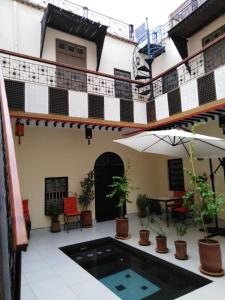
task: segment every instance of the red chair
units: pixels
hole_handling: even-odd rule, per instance
[[[30,238],[31,222],[30,216],[29,212],[28,199],[23,199],[25,200],[22,200],[23,209],[23,213],[25,221],[27,233],[28,240]]]
[[[184,222],[185,220],[188,216],[192,217],[193,213],[191,208],[186,207],[182,205],[183,206],[178,207],[173,209],[172,211],[176,219],[181,220]],[[189,205],[193,204],[194,202],[194,197],[192,197],[189,201]]]
[[[171,209],[172,210],[174,210],[176,208],[182,207],[183,201],[182,197],[184,196],[185,192],[186,191],[174,191],[173,194],[174,197],[178,197],[178,199],[176,199],[175,198],[174,203],[170,204],[169,203],[167,207]]]
[[[74,197],[68,197],[64,198],[64,231],[66,228],[68,233],[69,231],[69,226],[71,225],[75,225],[77,228],[78,224],[82,232],[82,228],[80,218],[81,213],[80,212],[77,207],[77,198],[73,196]]]

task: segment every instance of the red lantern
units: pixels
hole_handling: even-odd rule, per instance
[[[22,124],[18,122],[15,124],[15,135],[18,136],[18,142],[20,146],[21,143],[21,136],[24,136],[24,124]]]

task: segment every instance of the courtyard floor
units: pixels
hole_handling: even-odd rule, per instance
[[[21,300],[113,300],[120,299],[101,283],[63,253],[59,249],[59,247],[96,239],[109,236],[114,238],[115,232],[115,221],[109,221],[105,222],[97,223],[91,228],[85,229],[81,232],[79,229],[71,230],[67,233],[63,231],[54,234],[49,232],[49,229],[40,229],[32,230],[27,252],[23,253],[22,264],[22,295]],[[188,242],[188,248],[189,260],[185,261],[180,261],[174,258],[174,241],[176,237],[174,225],[172,223],[167,231],[169,254],[159,254],[155,252],[155,234],[151,232],[150,239],[152,244],[146,247],[138,246],[140,223],[138,217],[134,214],[130,214],[129,219],[131,238],[123,242],[147,252],[160,258],[194,272],[203,276],[199,271],[199,261],[197,240],[204,235],[191,225],[185,238]],[[217,278],[207,277],[213,281],[213,282],[178,299],[186,299],[223,300],[225,296],[225,277]],[[216,237],[221,243],[221,251],[225,268],[225,237]]]

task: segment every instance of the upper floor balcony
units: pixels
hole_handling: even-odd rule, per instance
[[[24,55],[0,49],[0,61],[3,67],[3,73],[5,79],[11,117],[28,122],[32,120],[52,121],[55,127],[58,119],[66,127],[78,124],[104,126],[116,129],[127,128],[147,129],[152,126],[156,126],[165,120],[179,116],[183,114],[187,115],[194,110],[200,111],[214,106],[221,102],[223,104],[225,96],[225,36],[224,34],[214,41],[208,44],[203,49],[182,61],[178,64],[149,81],[132,80],[120,70],[116,70],[117,76],[101,73],[95,71]]]
[[[183,3],[177,10],[170,15],[170,29],[168,33],[169,37],[171,37],[181,56],[184,60],[188,55],[188,48],[187,44],[189,39],[196,33],[204,27],[209,25],[213,21],[224,14],[225,10],[225,1],[217,0],[188,0]]]
[[[100,13],[92,10],[87,7],[83,7],[71,1],[65,0],[31,0],[31,2],[44,8],[46,8],[49,4],[53,4],[53,5],[72,13],[80,16],[84,19],[88,19],[102,25],[107,26],[107,32],[116,36],[131,40],[134,40],[134,31],[133,26],[132,24],[128,24],[124,22],[110,17]]]

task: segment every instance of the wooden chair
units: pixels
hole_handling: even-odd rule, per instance
[[[81,214],[77,207],[77,198],[73,196],[74,197],[68,197],[64,198],[64,231],[66,228],[68,233],[69,231],[69,226],[72,225],[76,227],[79,225],[80,226],[82,232],[82,229],[80,217]]]
[[[28,240],[30,238],[31,222],[29,210],[29,206],[28,199],[24,199],[23,201],[22,199],[23,213],[24,216],[26,227]]]

